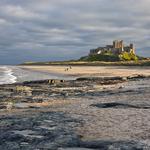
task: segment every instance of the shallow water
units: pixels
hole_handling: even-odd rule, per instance
[[[4,84],[15,83],[17,78],[17,77],[13,75],[13,69],[12,71],[11,67],[5,66],[0,66],[0,84]]]
[[[22,67],[16,66],[0,66],[0,84],[11,84],[17,82],[30,81],[37,80],[54,79],[61,79],[70,80],[74,79],[74,77],[58,74],[50,73],[35,71],[24,69],[20,68]]]

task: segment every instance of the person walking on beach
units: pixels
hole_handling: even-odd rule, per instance
[[[68,71],[69,69],[70,68],[66,68],[65,71]]]
[[[69,69],[72,69],[72,66],[70,66],[66,68],[65,71],[69,71]]]

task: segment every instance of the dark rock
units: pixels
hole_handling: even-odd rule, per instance
[[[104,150],[117,150],[115,149],[124,150],[140,150],[149,149],[150,147],[146,145],[139,142],[133,141],[84,141],[86,142],[81,142],[80,147],[88,148]]]
[[[100,108],[125,108],[123,109],[127,108],[125,109],[129,108],[142,109],[150,109],[150,106],[145,105],[147,106],[141,105],[137,105],[129,104],[114,102],[110,103],[105,103],[93,104],[89,106],[94,106]]]

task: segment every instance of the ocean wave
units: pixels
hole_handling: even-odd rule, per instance
[[[3,66],[1,67],[0,68],[0,75],[1,73],[0,78],[0,84],[11,84],[16,82],[17,77],[13,75],[13,69],[12,71],[11,67]]]

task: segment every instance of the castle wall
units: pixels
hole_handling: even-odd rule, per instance
[[[127,52],[131,52],[135,53],[135,49],[133,44],[131,44],[128,46],[124,46],[123,41],[123,40],[120,41],[116,40],[114,42],[113,40],[113,45],[106,45],[106,47],[99,47],[96,49],[94,49],[90,50],[90,54],[88,55],[94,55],[110,51],[111,52],[115,54],[120,54],[124,51]]]

